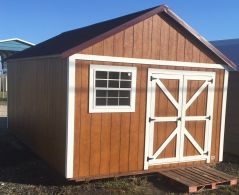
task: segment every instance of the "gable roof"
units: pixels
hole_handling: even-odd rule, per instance
[[[217,48],[224,54],[234,62],[237,66],[237,70],[239,70],[239,39],[229,39],[225,40],[222,40],[210,41],[212,45],[213,45]]]
[[[156,7],[155,7],[134,13],[128,15],[113,19],[98,23],[92,25],[77,29],[65,32],[57,36],[40,43],[35,46],[13,55],[9,59],[25,58],[41,56],[56,55],[62,55],[62,57],[67,57],[100,41],[135,24],[148,18],[152,16],[163,12],[167,14],[171,18],[176,21],[179,25],[205,46],[226,64],[235,69],[236,65],[223,54],[201,36],[174,13],[165,5],[161,5]]]

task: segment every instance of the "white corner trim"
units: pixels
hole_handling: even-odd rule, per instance
[[[66,132],[66,150],[65,175],[67,179],[73,178],[73,169],[74,149],[74,125],[75,105],[75,60],[73,57],[69,57],[68,59],[67,70],[68,68],[67,79],[67,105]]]
[[[226,70],[225,69],[224,78],[223,93],[222,106],[221,123],[220,133],[220,137],[219,154],[219,161],[220,163],[223,159],[224,142],[225,127],[226,113],[227,97],[228,86],[229,72]]]
[[[170,61],[160,60],[147,59],[135,58],[116,57],[108,56],[95,55],[79,54],[75,54],[71,56],[77,59],[91,61],[98,61],[111,62],[124,63],[143,64],[155,65],[162,66],[173,66],[186,67],[205,68],[225,69],[226,65],[216,64],[203,63],[189,62]]]

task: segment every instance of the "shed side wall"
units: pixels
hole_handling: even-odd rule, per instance
[[[19,60],[11,61],[8,65],[8,114],[9,130],[17,136],[22,141],[48,163],[62,174],[65,174],[65,159],[66,137],[66,121],[67,75],[67,65],[65,60],[58,58],[35,58],[37,59]]]
[[[229,75],[228,89],[227,104],[227,110],[225,128],[225,138],[224,151],[231,154],[239,156],[239,149],[238,151],[239,145],[238,139],[239,137],[239,122],[238,118],[239,114],[239,93],[238,89],[239,77],[239,72],[234,71],[236,72],[230,72]]]

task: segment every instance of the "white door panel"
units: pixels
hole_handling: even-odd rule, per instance
[[[200,160],[206,160],[210,162],[211,133],[212,129],[212,122],[214,91],[215,73],[209,72],[180,71],[175,71],[154,69],[149,69],[148,76],[147,101],[146,125],[145,148],[145,164],[144,168],[147,170],[148,166],[172,163],[184,162]],[[155,112],[156,98],[155,94],[156,88],[160,89],[175,108],[177,111],[177,116],[155,116]],[[176,127],[163,141],[161,145],[154,151],[154,128],[155,124],[167,123],[168,122],[176,122]],[[192,121],[206,121],[204,143],[204,147],[201,147],[187,129],[185,123]],[[207,96],[206,115],[198,116],[186,116],[187,111],[205,89],[207,89]],[[167,146],[176,136],[176,141],[175,156],[173,157],[158,158],[159,156]],[[166,79],[169,82],[176,79],[178,82],[178,97],[176,100],[174,97],[162,81]],[[187,101],[188,81],[204,81],[197,91],[193,94],[191,98]],[[185,139],[186,137],[197,151],[198,151],[199,155],[187,156],[184,155],[184,145]]]

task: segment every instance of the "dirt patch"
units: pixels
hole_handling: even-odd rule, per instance
[[[66,180],[55,172],[46,164],[34,154],[13,136],[9,134],[6,130],[0,130],[0,194],[95,194],[99,195],[108,194],[114,195],[115,194],[178,194],[183,192],[178,189],[177,186],[166,179],[157,175],[148,175],[100,180],[88,182],[71,182]],[[239,176],[239,158],[226,155],[226,161],[217,165],[216,168],[230,174]],[[231,187],[226,186],[214,191],[204,191],[203,194],[239,194],[239,186]]]

